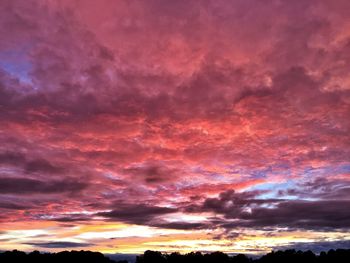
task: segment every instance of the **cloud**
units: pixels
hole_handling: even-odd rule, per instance
[[[6,151],[1,153],[0,154],[0,163],[4,165],[10,165],[16,167],[23,167],[24,171],[27,173],[37,173],[56,174],[60,174],[64,172],[65,168],[57,166],[52,164],[47,160],[42,158],[38,158],[34,159],[34,158],[29,159],[26,155],[20,152],[12,152]]]
[[[1,202],[0,203],[0,207],[1,209],[20,210],[28,210],[32,208],[33,207],[35,206],[32,205],[17,203]]]
[[[158,223],[153,223],[150,225],[156,227],[161,228],[172,229],[187,230],[206,229],[210,228],[210,224],[206,223],[201,223],[183,222],[156,222]]]
[[[76,181],[70,179],[57,181],[41,181],[33,179],[21,178],[16,178],[2,177],[0,183],[0,194],[14,194],[18,195],[25,194],[50,194],[66,192],[78,192],[82,190],[87,187],[87,183]]]
[[[350,227],[350,221],[346,218],[349,218],[349,212],[344,209],[344,206],[350,205],[350,201],[292,201],[279,203],[276,208],[253,208],[251,213],[246,213],[242,214],[241,218],[246,221],[241,224],[243,225],[259,227],[270,226],[278,226],[298,229],[312,229],[316,230],[329,229],[345,229]]]
[[[51,220],[61,222],[74,222],[87,221],[91,220],[91,216],[89,216],[82,214],[74,214],[72,215],[60,216],[51,218]]]
[[[25,157],[24,155],[20,153],[10,152],[3,152],[5,153],[0,153],[0,163],[3,164],[7,164],[16,165],[21,164],[25,161]]]
[[[224,220],[216,219],[214,223],[219,224],[225,228],[230,229],[237,227],[250,228],[283,227],[290,229],[325,230],[346,229],[350,227],[349,212],[343,208],[350,204],[350,200],[317,200],[313,201],[301,200],[275,199],[257,199],[258,192],[248,192],[236,193],[233,191],[228,191],[220,194],[219,198],[209,198],[204,201],[201,206],[190,206],[185,209],[191,212],[206,212],[211,211],[216,214],[224,216]]]
[[[265,3],[258,1],[162,1],[132,2],[104,0],[98,1],[17,1],[3,0],[0,9],[0,35],[4,36],[0,44],[0,204],[3,221],[25,222],[30,221],[86,222],[90,220],[80,212],[85,211],[94,219],[186,230],[245,228],[253,229],[286,227],[312,230],[349,228],[348,213],[340,207],[348,205],[350,161],[350,99],[349,58],[348,1],[269,1]],[[203,223],[194,223],[181,218],[175,222],[167,222],[161,217],[178,211],[191,215],[199,212],[208,220]]]
[[[43,159],[39,159],[37,160],[31,161],[26,164],[26,168],[25,168],[28,173],[41,172],[52,174],[62,173],[64,170],[63,168],[55,166],[48,162],[47,160]]]
[[[123,173],[125,173],[135,179],[139,177],[143,181],[146,183],[153,184],[165,183],[167,182],[176,181],[176,180],[179,175],[179,173],[178,168],[174,168],[168,167],[164,164],[147,164],[147,163],[140,166],[129,167],[123,170]]]
[[[173,213],[177,211],[177,209],[165,207],[146,205],[148,204],[136,204],[116,203],[116,208],[109,212],[101,212],[96,215],[105,217],[110,220],[124,222],[132,224],[145,224],[145,225],[149,224],[152,220],[156,220],[157,217],[168,214]]]
[[[90,243],[69,242],[61,241],[63,242],[58,241],[56,242],[34,242],[26,243],[24,244],[29,245],[42,248],[70,248],[85,247],[89,247],[94,245]]]
[[[335,176],[329,179],[322,177],[317,177],[314,179],[298,183],[297,187],[279,191],[279,194],[281,197],[286,196],[292,196],[300,198],[306,198],[311,197],[324,200],[348,200],[350,191],[349,180],[344,178],[339,178]]]

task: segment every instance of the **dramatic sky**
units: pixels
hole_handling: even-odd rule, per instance
[[[147,249],[185,252],[194,250],[254,253],[263,253],[273,249],[293,247],[316,250],[350,246],[350,0],[293,1],[285,0],[205,0],[201,1],[129,0],[0,0],[0,250],[11,249],[56,251],[66,249],[86,249],[107,252],[139,253]]]

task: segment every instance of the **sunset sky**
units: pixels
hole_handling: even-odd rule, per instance
[[[79,249],[100,251],[104,253],[140,253],[147,249],[170,252],[211,251],[257,254],[287,248],[325,250],[350,246],[350,0],[344,0],[226,0],[119,0],[0,0],[0,250],[10,249],[52,251]]]

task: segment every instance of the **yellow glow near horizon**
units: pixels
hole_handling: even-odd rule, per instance
[[[154,228],[145,226],[100,222],[90,223],[72,227],[68,225],[54,224],[51,222],[41,222],[44,228],[40,228],[40,224],[34,224],[35,228],[29,224],[25,225],[21,224],[21,229],[15,229],[15,224],[5,224],[7,229],[3,228],[4,232],[1,237],[1,244],[0,249],[3,250],[16,248],[26,251],[37,249],[44,251],[59,251],[65,248],[54,248],[36,247],[29,244],[40,242],[74,242],[92,244],[87,247],[77,247],[73,249],[86,249],[99,251],[105,253],[124,253],[137,254],[142,253],[146,250],[157,250],[165,252],[172,252],[177,251],[183,253],[187,253],[193,251],[222,251],[228,253],[240,253],[259,254],[271,251],[274,247],[285,246],[295,243],[308,242],[313,242],[321,240],[332,241],[346,238],[350,238],[350,234],[346,234],[338,232],[306,231],[286,231],[280,230],[277,235],[272,235],[268,231],[240,229],[239,234],[236,238],[228,239],[215,239],[214,237],[220,231],[198,230],[194,231]],[[202,220],[204,217],[193,217],[192,220]]]

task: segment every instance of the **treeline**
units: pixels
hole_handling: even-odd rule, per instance
[[[322,252],[318,255],[316,255],[310,251],[302,251],[290,250],[271,252],[259,258],[253,259],[241,254],[230,256],[222,252],[218,252],[203,254],[199,252],[193,252],[183,255],[178,253],[164,254],[160,252],[152,251],[147,251],[143,254],[136,257],[136,263],[350,263],[350,249],[338,249],[326,252]],[[110,259],[99,252],[83,251],[65,251],[57,253],[42,253],[35,251],[28,253],[14,250],[0,253],[0,263],[15,263],[19,262],[24,263],[127,263],[127,260],[119,261],[115,261]]]
[[[105,256],[101,252],[81,251],[64,251],[56,253],[41,253],[37,251],[34,251],[30,253],[26,253],[18,250],[11,251],[7,251],[0,254],[0,263],[61,263],[116,263],[114,262],[123,263],[127,263],[127,261],[114,261]]]
[[[253,259],[246,256],[247,255],[239,254],[234,256],[230,256],[221,252],[217,252],[205,254],[198,252],[191,252],[191,253],[182,255],[178,253],[164,254],[153,251],[147,251],[142,255],[138,256],[136,259],[136,263],[350,263],[350,249],[338,249],[336,250],[331,250],[327,252],[321,252],[319,256],[310,251],[302,251],[290,250],[271,252],[257,259]]]

